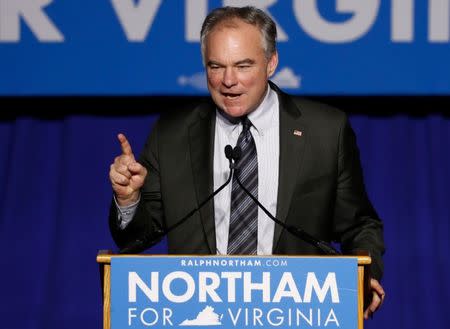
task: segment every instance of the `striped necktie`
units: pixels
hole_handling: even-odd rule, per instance
[[[237,144],[242,150],[241,157],[236,164],[237,165],[234,173],[232,186],[231,199],[231,206],[229,232],[227,254],[248,254],[253,255],[257,254],[257,224],[258,206],[239,186],[236,180],[236,175],[242,184],[253,196],[258,197],[258,169],[256,145],[250,130],[252,123],[247,117],[242,118],[243,129],[238,138]]]

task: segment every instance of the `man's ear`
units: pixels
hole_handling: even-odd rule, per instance
[[[268,77],[271,77],[275,71],[277,67],[278,63],[278,55],[277,51],[275,51],[270,58],[267,67],[267,73]]]

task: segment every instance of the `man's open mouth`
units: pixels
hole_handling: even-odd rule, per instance
[[[222,93],[223,96],[229,99],[234,99],[238,98],[241,94],[235,93]]]

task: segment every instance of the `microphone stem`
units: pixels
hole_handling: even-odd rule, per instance
[[[238,184],[244,191],[265,213],[265,214],[275,222],[284,228],[289,232],[295,236],[301,239],[318,248],[326,254],[331,255],[340,255],[341,253],[333,247],[325,242],[317,239],[309,234],[303,230],[299,228],[292,226],[286,224],[275,217],[259,202],[257,198],[246,189],[240,181],[236,175],[236,180]]]
[[[167,234],[177,227],[183,223],[197,211],[203,207],[210,200],[227,186],[231,180],[233,172],[233,167],[230,167],[230,171],[229,176],[225,183],[220,186],[216,191],[200,203],[198,207],[194,209],[179,221],[166,229],[163,233],[163,236]]]
[[[147,236],[143,239],[138,239],[131,244],[123,248],[119,252],[120,254],[135,253],[151,247],[158,243],[161,239],[174,229],[183,223],[189,218],[197,211],[200,209],[219,192],[224,189],[227,184],[231,181],[233,171],[233,167],[230,166],[230,173],[228,178],[226,182],[222,185],[212,194],[207,198],[200,203],[199,206],[191,211],[180,220],[165,230],[157,230],[155,234],[150,241]]]

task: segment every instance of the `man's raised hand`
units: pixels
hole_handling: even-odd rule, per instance
[[[117,202],[120,206],[126,206],[136,202],[139,198],[140,190],[144,183],[147,173],[147,169],[136,161],[131,146],[124,134],[118,134],[118,139],[121,146],[122,153],[114,159],[114,163],[110,167],[110,171],[109,175],[113,190],[115,194]]]

